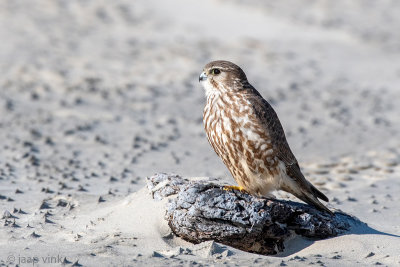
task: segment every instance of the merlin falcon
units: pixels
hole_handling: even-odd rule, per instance
[[[219,60],[208,63],[199,77],[199,81],[204,88],[207,100],[203,115],[203,121],[208,140],[216,153],[227,167],[239,186],[228,186],[227,189],[235,189],[242,190],[257,196],[267,196],[271,191],[278,190],[289,192],[305,202],[331,214],[333,213],[318,200],[329,201],[327,197],[309,182],[305,178],[301,171],[298,163],[287,142],[283,128],[276,113],[272,107],[248,81],[246,75],[240,67],[228,61]]]

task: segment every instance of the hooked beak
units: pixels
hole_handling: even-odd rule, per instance
[[[205,72],[202,72],[199,77],[199,82],[201,82],[207,79],[207,76]]]

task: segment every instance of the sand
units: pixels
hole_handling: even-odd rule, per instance
[[[0,263],[24,266],[48,266],[64,264],[78,266],[203,266],[293,266],[313,264],[317,266],[400,265],[400,156],[399,151],[400,48],[398,4],[388,1],[367,4],[363,1],[329,1],[272,2],[268,1],[150,1],[8,1],[0,2],[0,206],[2,215],[0,233]],[[235,62],[244,69],[249,80],[273,106],[279,115],[289,142],[306,176],[331,199],[330,206],[356,216],[370,227],[356,227],[348,234],[325,240],[292,239],[286,243],[286,252],[275,256],[263,256],[242,252],[227,246],[211,242],[193,245],[173,237],[163,219],[163,202],[154,201],[145,188],[145,178],[157,172],[173,172],[189,178],[203,176],[217,177],[222,183],[234,183],[227,170],[207,142],[202,125],[202,110],[205,103],[204,93],[197,80],[204,64],[217,58]],[[277,197],[296,199],[284,193],[277,192]]]

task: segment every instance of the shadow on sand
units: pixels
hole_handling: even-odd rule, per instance
[[[357,218],[341,212],[335,212],[335,216],[339,216],[340,220],[347,221],[351,226],[349,230],[337,236],[352,235],[381,235],[390,237],[399,238],[400,243],[400,236],[398,235],[388,233],[376,230],[370,227],[365,223],[361,221]],[[294,235],[294,237],[285,241],[285,248],[283,252],[278,253],[275,257],[284,257],[289,256],[302,250],[310,246],[316,241],[321,239],[313,238],[309,238],[303,237],[299,235]],[[338,238],[336,237],[330,237],[333,238]]]

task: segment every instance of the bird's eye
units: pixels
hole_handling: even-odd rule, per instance
[[[213,69],[211,70],[211,74],[217,75],[220,74],[221,71],[220,70],[215,68],[216,69]]]

